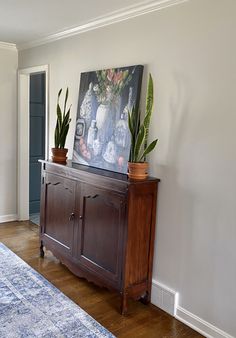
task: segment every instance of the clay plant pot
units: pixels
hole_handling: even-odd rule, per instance
[[[148,174],[148,162],[140,162],[138,163],[128,162],[128,177],[131,179],[138,180],[142,180],[147,178]]]
[[[52,150],[52,161],[56,163],[65,164],[66,164],[67,158],[66,154],[67,156],[68,149],[64,148],[54,148],[50,149]]]

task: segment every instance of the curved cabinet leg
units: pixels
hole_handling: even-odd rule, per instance
[[[43,240],[42,242],[41,240],[40,245],[40,257],[43,258],[44,258],[45,253],[44,252]]]
[[[127,293],[123,292],[125,293],[121,293],[121,314],[124,315],[126,314],[128,309],[127,298]]]

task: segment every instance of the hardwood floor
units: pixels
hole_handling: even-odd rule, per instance
[[[119,315],[119,307],[120,303],[117,295],[105,289],[96,286],[86,281],[75,276],[64,266],[47,250],[44,260],[39,257],[38,227],[30,222],[13,222],[8,223],[0,224],[0,240],[14,252],[36,270],[93,317],[110,331],[117,337],[138,338],[142,337],[149,338],[197,338],[204,337],[193,330],[167,314],[153,305],[146,306],[139,302],[130,301],[129,311],[126,316]]]

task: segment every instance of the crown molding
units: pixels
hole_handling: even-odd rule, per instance
[[[160,0],[152,1],[144,1],[135,5],[127,7],[121,10],[112,12],[104,16],[98,17],[93,20],[73,28],[68,29],[54,34],[49,35],[46,37],[29,42],[17,45],[18,50],[22,50],[31,48],[35,47],[69,37],[80,34],[103,27],[114,24],[119,22],[137,17],[143,15],[166,8],[172,6],[180,4],[190,0]]]
[[[0,41],[0,49],[4,49],[17,51],[17,49],[16,44],[11,43],[3,42]]]

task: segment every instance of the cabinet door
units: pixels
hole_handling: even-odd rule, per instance
[[[116,287],[120,286],[123,257],[123,241],[125,221],[124,222],[125,212],[125,197],[121,195],[113,193],[104,189],[96,188],[87,184],[83,184],[81,188],[81,198],[80,209],[82,211],[79,235],[78,258],[81,264],[89,270],[96,274],[100,279],[104,279],[109,282],[112,286]]]
[[[44,209],[42,229],[43,236],[53,245],[66,253],[72,254],[73,233],[74,227],[75,194],[76,183],[72,180],[67,179],[56,175],[46,173],[45,181],[44,185]]]

